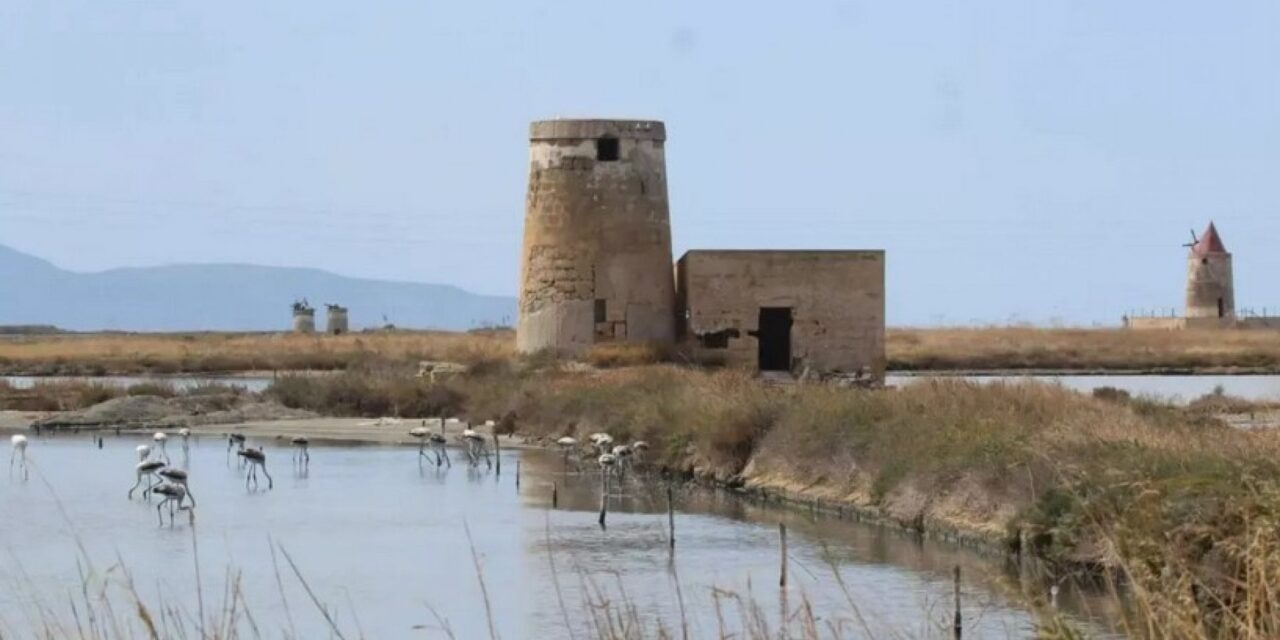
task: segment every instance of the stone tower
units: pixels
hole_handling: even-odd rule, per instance
[[[1191,246],[1188,262],[1185,315],[1189,318],[1214,318],[1233,319],[1235,315],[1232,267],[1232,256],[1227,251],[1212,221],[1201,237]]]
[[[337,304],[327,304],[326,321],[326,330],[329,335],[340,335],[349,332],[348,312],[347,308]]]
[[[307,334],[314,333],[315,329],[315,323],[314,318],[315,310],[304,300],[300,301],[295,301],[292,306],[292,328],[295,333]]]
[[[549,349],[568,354],[581,353],[595,343],[615,341],[667,343],[674,342],[675,300],[664,150],[665,130],[663,122],[623,120],[555,120],[533,122],[530,131],[530,167],[523,240],[517,346],[522,353]]]

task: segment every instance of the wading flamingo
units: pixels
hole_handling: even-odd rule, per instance
[[[9,472],[12,478],[15,462],[19,465],[19,469],[22,475],[24,481],[28,479],[28,472],[26,451],[28,446],[28,440],[26,436],[19,434],[11,436],[11,442],[12,448]]]
[[[269,489],[273,489],[273,481],[266,469],[265,463],[266,457],[264,451],[260,448],[248,448],[243,451],[239,451],[238,455],[242,457],[250,466],[246,475],[246,489],[248,489],[251,480],[255,489],[259,486],[257,475],[257,469],[260,468],[269,481]]]

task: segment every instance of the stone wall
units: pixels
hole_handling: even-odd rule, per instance
[[[1193,253],[1188,259],[1185,315],[1189,318],[1231,318],[1235,316],[1235,309],[1232,264],[1232,256],[1228,253],[1212,253],[1202,256]]]
[[[532,123],[530,135],[530,167],[522,254],[517,346],[522,353],[549,349],[568,354],[581,353],[597,342],[622,341],[671,343],[674,338],[674,286],[671,274],[671,241],[664,154],[665,129],[660,121],[559,120]],[[608,158],[602,155],[601,142],[615,145]]]
[[[1124,327],[1129,329],[1140,330],[1178,330],[1186,328],[1186,319],[1181,317],[1161,316],[1129,316],[1124,319]]]
[[[700,361],[750,369],[758,368],[757,326],[761,307],[791,307],[791,371],[796,372],[861,374],[883,379],[885,363],[885,257],[883,251],[698,251],[687,252],[676,265],[678,336]]]

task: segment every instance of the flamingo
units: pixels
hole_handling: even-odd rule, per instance
[[[144,478],[147,480],[147,486],[143,490],[142,494],[144,498],[148,498],[151,490],[155,483],[160,482],[160,478],[156,473],[166,466],[163,462],[156,460],[145,460],[138,463],[135,467],[137,479],[135,483],[128,493],[128,498],[132,500],[132,493],[142,485]]]
[[[425,419],[422,426],[411,429],[409,435],[419,440],[419,463],[422,458],[429,458],[426,453],[426,447],[429,443],[434,450],[436,467],[438,467],[447,462],[451,468],[451,463],[448,458],[447,452],[444,447],[446,440],[443,434],[432,433],[425,425]],[[443,431],[443,421],[441,421],[441,431]]]
[[[309,465],[309,439],[302,436],[291,438],[291,443],[294,448],[293,460],[296,464],[303,465]]]
[[[264,475],[268,478],[269,484],[269,489],[273,489],[273,481],[266,469],[265,463],[266,459],[265,454],[261,448],[249,448],[238,452],[238,455],[248,462],[249,468],[246,478],[246,488],[247,490],[251,479],[255,488],[259,487],[256,470],[260,467]]]
[[[628,445],[619,445],[612,448],[610,453],[615,457],[617,472],[621,475],[625,475],[626,470],[630,464],[633,453],[632,447]]]
[[[188,428],[183,428],[179,430],[179,434],[182,439],[182,445],[184,452],[188,450],[189,446],[189,441],[191,434],[191,430]]]
[[[153,440],[159,448],[160,454],[164,459],[165,463],[169,464],[169,459],[167,455],[167,450],[166,446],[168,435],[163,432],[156,432],[153,436]]]
[[[447,442],[445,434],[445,421],[441,418],[439,432],[430,435],[429,440],[436,452],[437,466],[439,466],[441,459],[451,468],[451,462],[449,459],[446,446]]]
[[[605,475],[611,473],[618,461],[618,457],[613,454],[609,453],[604,453],[599,456],[597,461]]]
[[[171,467],[166,467],[158,470],[158,475],[167,480],[169,484],[181,485],[184,490],[184,496],[190,498],[191,508],[196,507],[196,502],[194,496],[189,490],[188,473],[184,470]],[[179,507],[182,506],[182,498],[179,498]],[[158,488],[152,491],[158,492]]]
[[[188,493],[183,484],[171,483],[166,482],[161,484],[152,490],[156,493],[165,497],[157,505],[157,512],[160,526],[163,526],[163,519],[162,510],[165,505],[169,505],[170,519],[170,525],[173,526],[174,522],[175,503],[178,510],[184,509],[182,503]],[[194,500],[192,506],[194,508]]]
[[[26,436],[20,434],[16,434],[11,437],[12,452],[9,470],[11,478],[12,477],[15,460],[18,463],[24,482],[29,477],[28,473],[26,452],[28,444],[28,440]]]
[[[556,440],[556,445],[562,449],[564,458],[563,463],[566,470],[571,451],[576,447],[578,443],[576,439],[572,437],[566,436]]]
[[[483,453],[488,464],[491,468],[492,464],[485,442],[484,437],[477,431],[468,428],[463,431],[462,437],[467,447],[468,457],[472,466],[478,466],[479,455]]]
[[[238,452],[243,452],[245,448],[246,437],[242,434],[238,433],[233,433],[228,435],[228,439],[227,460],[229,461],[232,449],[237,448]]]
[[[145,461],[149,459],[151,454],[151,448],[147,445],[140,445],[135,448],[140,462]]]
[[[596,448],[598,453],[603,454],[609,453],[609,449],[613,444],[614,440],[609,434],[598,432],[590,435],[588,439],[591,444]]]

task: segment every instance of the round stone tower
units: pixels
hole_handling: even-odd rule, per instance
[[[530,166],[522,254],[517,346],[522,353],[549,349],[568,354],[581,353],[595,343],[615,341],[667,343],[674,342],[675,302],[671,239],[664,154],[665,128],[662,122],[623,120],[553,120],[533,122],[530,131]]]
[[[1212,221],[1201,237],[1192,245],[1188,259],[1188,268],[1185,315],[1189,318],[1216,318],[1231,319],[1235,317],[1232,265],[1232,256],[1226,249]]]
[[[295,333],[308,334],[314,333],[315,329],[315,310],[304,300],[300,301],[295,301],[292,306],[292,328]]]
[[[340,335],[349,332],[348,312],[347,308],[337,304],[327,304],[326,319],[326,331],[331,335]]]

